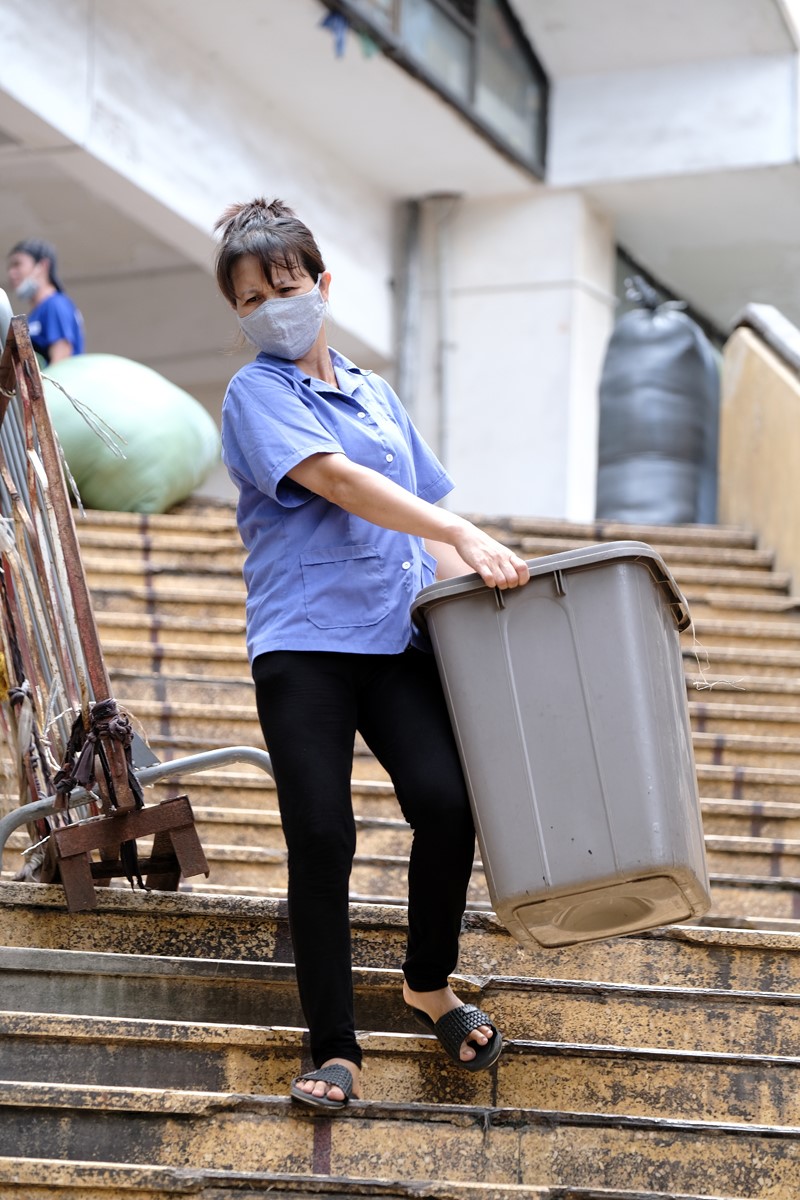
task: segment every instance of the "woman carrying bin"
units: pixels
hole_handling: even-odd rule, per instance
[[[526,562],[461,517],[435,506],[453,485],[383,378],[359,368],[327,345],[323,320],[331,282],[312,232],[281,202],[258,199],[228,208],[218,222],[217,283],[259,355],[234,375],[224,400],[222,419],[223,458],[239,493],[237,520],[246,551],[247,641],[261,726],[271,756],[288,856],[288,905],[299,992],[316,1070],[294,1079],[290,1093],[297,1102],[333,1110],[360,1096],[361,1055],[354,1026],[348,890],[356,839],[350,784],[356,731],[390,775],[404,816],[413,830],[408,883],[408,937],[402,994],[419,1021],[436,1034],[449,1056],[467,1071],[489,1068],[502,1051],[502,1037],[487,1015],[456,998],[447,981],[457,964],[460,927],[474,855],[474,830],[468,798],[434,659],[410,620],[410,606],[420,589],[435,580],[476,570],[489,587],[512,588],[528,582]]]

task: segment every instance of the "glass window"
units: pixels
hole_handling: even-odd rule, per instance
[[[401,37],[404,44],[412,55],[427,69],[434,78],[465,103],[469,102],[471,90],[471,65],[472,38],[432,0],[403,0]]]
[[[357,7],[363,11],[365,15],[371,18],[378,24],[391,30],[394,26],[395,6],[395,0],[355,0]]]
[[[515,149],[526,158],[536,157],[538,148],[540,85],[530,60],[524,51],[515,32],[497,0],[481,0],[480,9],[475,104],[476,112]]]

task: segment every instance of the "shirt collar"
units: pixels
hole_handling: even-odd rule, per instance
[[[351,396],[359,385],[362,379],[372,374],[372,370],[360,368],[331,346],[329,350],[333,366],[342,370],[349,376],[348,382],[351,386],[340,389]],[[264,360],[277,367],[316,390],[329,390],[329,386],[322,381],[315,379],[299,369],[295,363],[279,357],[260,352],[257,357]]]
[[[352,398],[364,379],[371,371],[361,369],[339,352],[330,347],[331,361],[337,375],[337,390]],[[304,383],[315,391],[320,392],[331,391],[331,385],[298,371]]]

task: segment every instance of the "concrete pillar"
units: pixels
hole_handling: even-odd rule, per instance
[[[491,514],[514,513],[585,520],[594,516],[596,477],[599,373],[613,321],[614,238],[609,222],[576,193],[537,193],[521,197],[477,200],[429,199],[423,206],[423,285],[419,385],[410,405],[424,434],[437,447],[458,485],[449,503],[459,510]]]

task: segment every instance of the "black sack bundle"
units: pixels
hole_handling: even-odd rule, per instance
[[[620,316],[608,344],[600,382],[599,445],[596,517],[600,519],[645,524],[716,523],[717,464],[720,378],[716,353],[703,331],[675,302],[660,303],[656,292],[638,277],[628,282],[628,296],[643,305]]]

